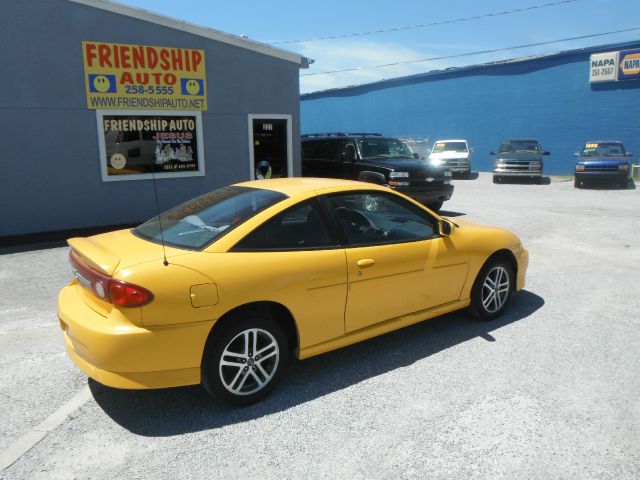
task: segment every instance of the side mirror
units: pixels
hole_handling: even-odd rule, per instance
[[[495,151],[490,151],[489,154],[492,155],[496,155]]]
[[[629,157],[633,156],[633,152],[627,152],[626,156]]]
[[[572,154],[576,157],[579,157],[580,155],[580,153],[576,152],[575,152]]]
[[[419,154],[414,152],[413,154],[413,158],[416,159],[420,159],[420,155]]]
[[[550,155],[550,152],[548,151],[543,151],[543,155]]]
[[[450,222],[445,219],[442,219],[439,223],[440,235],[445,236],[450,236],[452,232],[452,226]]]

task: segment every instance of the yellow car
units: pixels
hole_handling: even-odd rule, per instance
[[[277,383],[292,353],[301,360],[443,314],[468,307],[483,320],[501,315],[514,292],[523,288],[529,255],[517,237],[506,230],[443,218],[406,196],[374,184],[329,179],[287,178],[235,184],[207,193],[174,208],[132,230],[122,230],[90,237],[70,239],[70,261],[75,277],[59,294],[58,313],[68,355],[87,375],[107,386],[129,389],[161,388],[202,383],[206,391],[224,402],[240,405],[252,404],[267,395]]]

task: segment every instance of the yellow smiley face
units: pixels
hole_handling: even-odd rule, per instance
[[[109,78],[103,75],[99,75],[95,77],[94,76],[93,85],[95,89],[95,90],[101,93],[106,93],[104,92],[110,91],[109,90],[111,86]]]
[[[191,79],[186,82],[185,87],[187,91],[190,95],[196,95],[200,93],[200,83],[195,80]]]

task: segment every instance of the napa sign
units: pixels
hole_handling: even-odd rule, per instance
[[[590,56],[590,68],[589,83],[608,82],[635,79],[640,79],[640,49],[618,51],[594,54]]]

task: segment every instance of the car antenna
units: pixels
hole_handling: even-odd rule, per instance
[[[155,170],[156,166],[155,163],[152,166],[152,178],[155,196],[156,208],[158,215],[158,219],[160,231],[160,236],[163,253],[163,265],[168,266],[169,264],[167,260],[166,253],[165,244],[163,234],[163,230],[161,216],[159,201],[158,192],[156,181]]]

